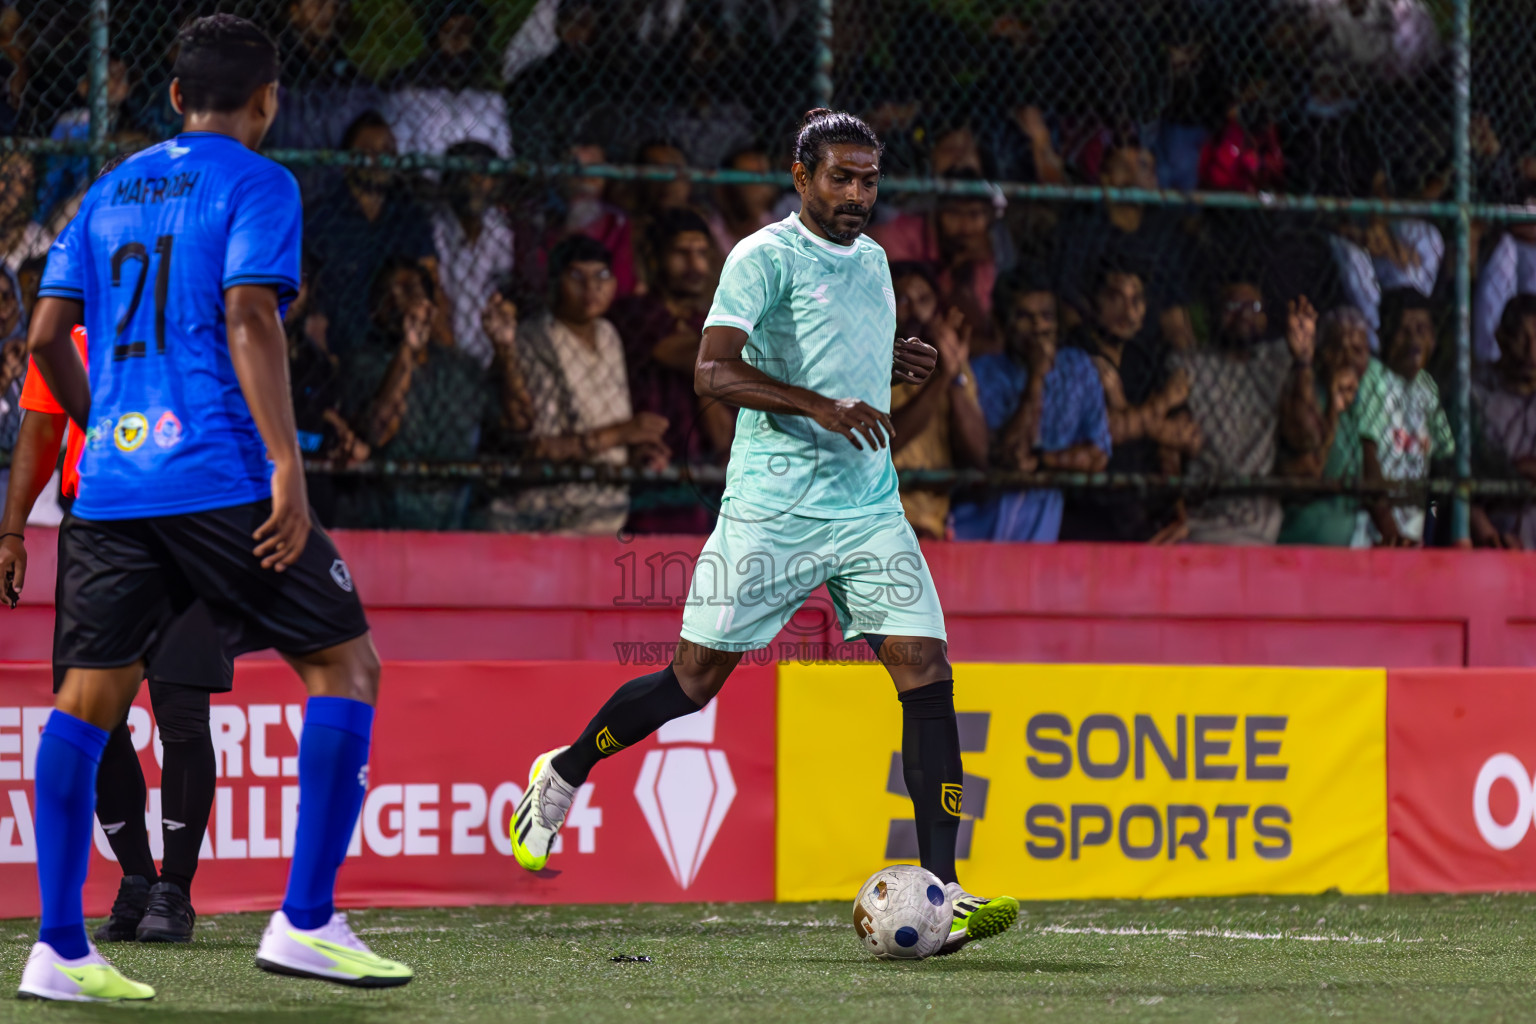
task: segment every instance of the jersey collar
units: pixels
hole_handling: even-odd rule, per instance
[[[818,247],[830,253],[845,257],[856,255],[860,247],[858,241],[846,246],[838,245],[820,237],[809,230],[802,221],[799,211],[790,214],[788,218],[799,233]]]

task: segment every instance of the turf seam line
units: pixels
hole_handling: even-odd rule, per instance
[[[1338,942],[1350,944],[1400,944],[1423,943],[1423,938],[1369,937],[1354,935],[1298,934],[1274,932],[1268,933],[1210,929],[1170,929],[1143,927],[1129,927],[1107,928],[1087,926],[1081,927],[1058,925],[1046,925],[1035,929],[1037,933],[1077,935],[1223,938],[1233,940],[1262,941],[1288,940],[1310,942]]]

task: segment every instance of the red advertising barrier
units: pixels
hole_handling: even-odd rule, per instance
[[[981,662],[1353,667],[1536,666],[1536,553],[1449,550],[1358,550],[1302,547],[1105,544],[1011,544],[926,542],[923,546],[944,608],[952,658]],[[573,537],[539,534],[336,531],[333,536],[357,581],[381,655],[389,660],[616,660],[628,644],[675,644],[689,575],[704,538],[695,536]],[[27,591],[19,608],[0,616],[0,662],[47,661],[52,651],[55,532],[30,529]],[[792,633],[833,644],[841,639],[823,590]]]
[[[522,793],[529,764],[538,753],[574,736],[612,689],[638,671],[619,664],[560,662],[387,662],[371,757],[369,791],[339,883],[339,906],[774,899],[775,670],[743,663],[720,698],[699,714],[675,721],[651,738],[605,762],[578,795],[549,868],[537,877],[512,860],[506,824]],[[196,882],[197,907],[204,912],[268,909],[280,904],[297,815],[297,737],[302,732],[303,689],[286,665],[241,661],[233,693],[215,696],[211,718],[220,779]],[[0,918],[37,914],[31,778],[37,739],[51,707],[50,674],[44,665],[0,667]],[[129,718],[148,782],[151,847],[160,855],[158,747],[147,697],[142,691]],[[87,914],[104,915],[115,894],[119,873],[99,826],[85,895]]]
[[[1392,670],[1388,676],[1387,718],[1388,856],[1390,890],[1396,892],[1536,890],[1536,782],[1536,679],[1529,670]]]

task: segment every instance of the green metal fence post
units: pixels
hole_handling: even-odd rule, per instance
[[[89,55],[88,94],[93,173],[101,167],[106,158],[103,150],[99,148],[105,144],[109,131],[110,110],[108,101],[109,65],[109,0],[91,0],[89,16]]]
[[[1452,513],[1453,538],[1460,543],[1470,537],[1470,495],[1468,484],[1472,471],[1471,391],[1471,210],[1473,170],[1470,149],[1470,0],[1455,0],[1454,40],[1456,204],[1459,208],[1456,220],[1456,263],[1455,286],[1456,320],[1456,351],[1453,407],[1456,414],[1456,474],[1458,478]]]
[[[816,11],[816,39],[814,84],[814,106],[829,108],[833,107],[833,28],[834,0],[818,0]]]

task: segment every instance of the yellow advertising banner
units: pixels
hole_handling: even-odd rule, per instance
[[[1386,892],[1385,671],[1378,670],[969,664],[956,666],[956,699],[965,774],[960,803],[959,875],[969,891],[1033,899],[1162,897],[1253,893]],[[851,899],[866,876],[888,862],[916,861],[916,831],[901,764],[902,712],[886,672],[878,665],[785,664],[779,668],[777,899]]]

